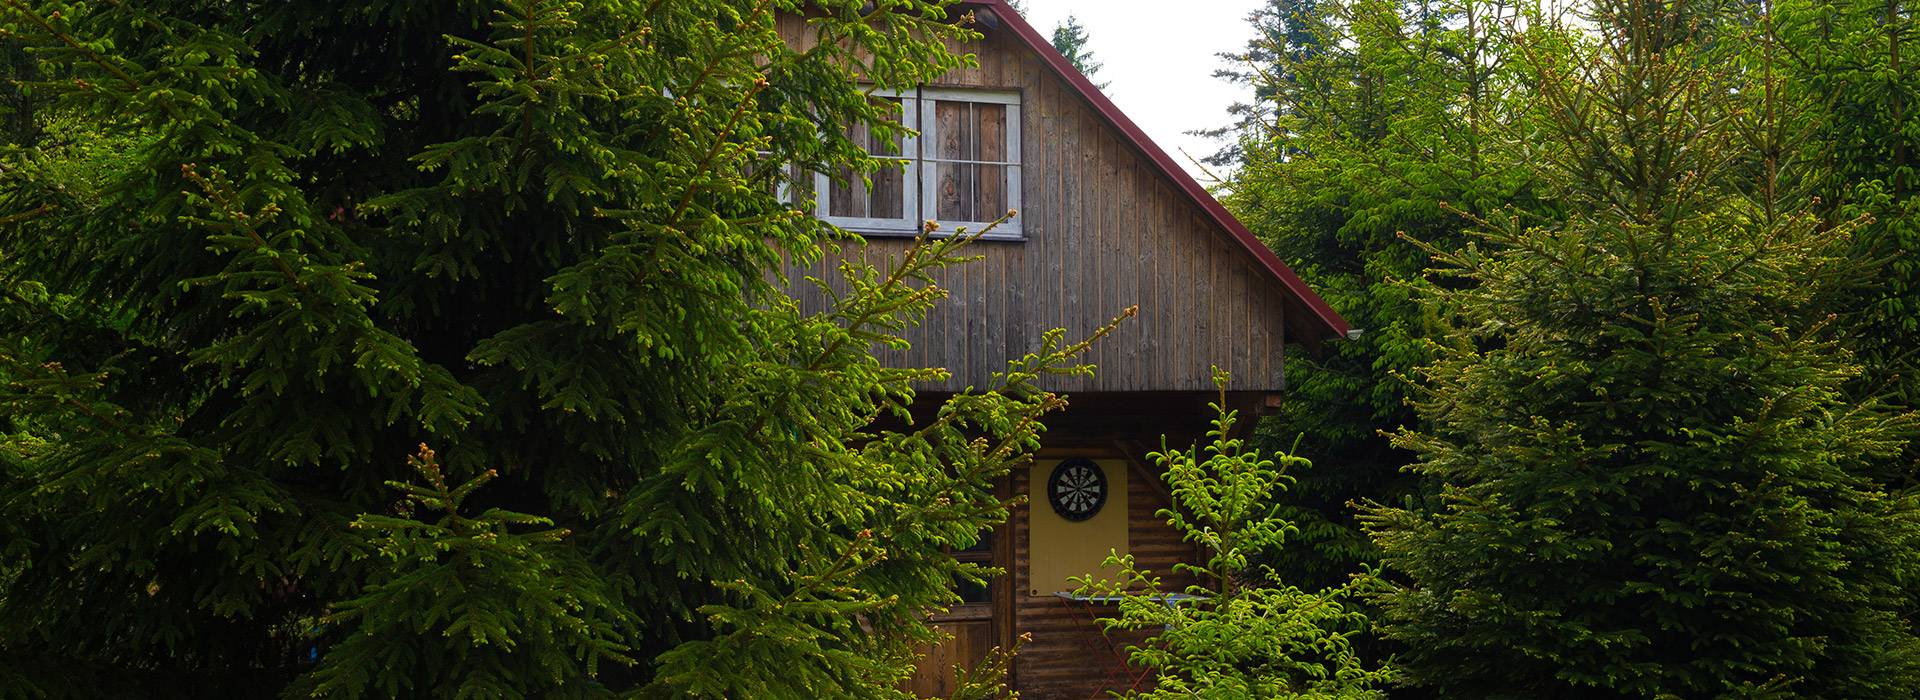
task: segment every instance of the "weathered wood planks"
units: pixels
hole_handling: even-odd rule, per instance
[[[980,67],[955,71],[936,83],[936,87],[1011,90],[1021,93],[1022,241],[979,241],[972,251],[985,259],[939,277],[952,296],[909,336],[914,350],[887,358],[897,364],[946,366],[953,374],[949,383],[927,389],[949,391],[984,385],[1009,359],[1034,349],[1046,329],[1064,327],[1072,338],[1082,337],[1136,303],[1142,312],[1087,356],[1100,370],[1093,380],[1057,380],[1053,388],[1075,391],[1212,390],[1210,368],[1216,364],[1233,372],[1233,390],[1276,391],[1282,388],[1287,294],[1105,120],[1012,37],[992,35],[967,49],[978,55]],[[971,201],[993,201],[997,194],[976,189],[1002,180],[980,174],[1003,156],[986,144],[998,144],[994,105],[958,103],[935,108],[940,143],[925,145],[940,156],[974,163],[923,168],[921,177],[939,178],[940,210],[953,215],[992,218],[999,212],[963,211]],[[874,237],[864,254],[875,261],[899,253],[902,239]],[[798,17],[783,17],[782,34],[800,46],[811,40]],[[827,259],[809,273],[830,273],[837,260]],[[824,299],[802,293],[803,304],[814,310]],[[915,186],[875,180],[876,190]]]

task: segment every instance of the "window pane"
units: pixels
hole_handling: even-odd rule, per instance
[[[977,152],[975,145],[977,132],[977,122],[972,114],[972,104],[964,102],[942,101],[935,105],[936,133],[940,136],[935,156],[942,160],[972,160]]]
[[[888,137],[874,132],[863,124],[848,131],[849,139],[870,154],[886,156],[897,156],[902,154],[904,134],[896,133]],[[875,103],[887,104],[888,115],[887,120],[896,124],[900,123],[902,110],[900,98],[875,98]]]
[[[956,578],[956,591],[959,595],[963,603],[987,603],[992,601],[992,587]]]
[[[976,160],[998,162],[1007,162],[1006,105],[981,103],[973,105],[975,124],[977,150],[972,159]]]
[[[938,217],[945,221],[970,222],[990,221],[1000,218],[1008,209],[1006,192],[1008,166],[959,163],[940,163],[938,185],[936,193],[938,198]]]
[[[837,217],[864,216],[867,208],[863,190],[852,169],[843,167],[830,181],[828,195],[828,215]],[[860,195],[858,202],[855,195]]]
[[[872,188],[868,188],[852,168],[841,168],[829,184],[828,216],[897,219],[903,217],[905,188],[903,169],[898,165],[887,165],[871,174]]]
[[[1009,208],[1006,197],[1007,175],[1008,167],[999,165],[977,165],[975,177],[975,206],[976,221],[986,221],[1001,218]]]
[[[975,203],[975,184],[976,166],[970,164],[952,163],[939,163],[938,168],[938,177],[936,195],[938,199],[938,219],[945,221],[978,221]]]
[[[889,136],[878,133],[869,133],[866,139],[858,141],[870,154],[885,156],[897,156],[902,154],[904,135],[900,133],[896,133]]]
[[[869,216],[876,218],[901,218],[903,214],[904,176],[903,169],[896,166],[886,167],[871,175],[873,187],[870,199],[871,205]]]
[[[878,219],[902,219],[906,217],[906,182],[902,167],[904,159],[870,173],[871,187],[867,186],[852,168],[840,168],[829,180],[825,216]],[[904,155],[905,134],[883,135],[865,125],[854,125],[845,132],[849,140],[869,154],[891,157]],[[898,124],[902,114],[900,98],[875,98],[875,102],[890,104],[890,120]]]
[[[943,100],[935,103],[933,111],[935,143],[931,144],[933,191],[933,214],[938,220],[955,222],[979,222],[997,219],[1008,210],[1012,146],[1009,142],[1009,109],[1003,104]]]

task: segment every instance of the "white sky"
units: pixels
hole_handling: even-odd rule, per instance
[[[1086,28],[1093,58],[1104,65],[1092,80],[1109,83],[1105,93],[1163,149],[1179,161],[1203,184],[1213,184],[1190,159],[1209,155],[1220,147],[1216,142],[1184,133],[1191,130],[1218,127],[1229,123],[1228,105],[1248,99],[1249,91],[1212,77],[1213,71],[1226,65],[1215,53],[1242,50],[1254,33],[1245,19],[1263,0],[1025,0],[1026,18],[1043,36],[1050,37],[1054,26],[1071,14]]]

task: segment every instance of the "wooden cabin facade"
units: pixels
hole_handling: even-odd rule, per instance
[[[1044,331],[1063,327],[1071,338],[1084,337],[1131,305],[1140,313],[1091,350],[1096,376],[1055,382],[1072,406],[1052,421],[1037,460],[1001,485],[1005,495],[1032,495],[1002,530],[964,557],[1006,568],[1008,573],[938,620],[955,638],[929,651],[913,690],[944,697],[954,664],[968,664],[1025,632],[1033,635],[1013,667],[1013,685],[1029,700],[1099,697],[1139,681],[1139,671],[1124,666],[1124,649],[1140,637],[1102,633],[1094,618],[1114,613],[1111,606],[1066,598],[1067,577],[1096,571],[1110,548],[1133,554],[1143,566],[1166,573],[1195,552],[1154,513],[1169,505],[1168,489],[1145,456],[1163,434],[1183,445],[1203,435],[1211,416],[1213,365],[1230,371],[1229,403],[1252,411],[1275,404],[1285,384],[1283,361],[1288,344],[1314,344],[1346,335],[1348,325],[1003,1],[968,3],[983,39],[955,49],[978,56],[978,67],[957,70],[915,91],[887,94],[919,137],[869,147],[904,163],[900,171],[875,176],[872,188],[820,176],[813,194],[818,215],[870,239],[857,253],[878,261],[901,253],[925,219],[975,228],[1013,208],[1020,214],[972,246],[981,261],[949,270],[939,283],[952,294],[910,337],[912,349],[889,359],[906,366],[943,366],[953,373],[946,385],[924,387],[927,402],[989,381],[989,375],[1036,348]],[[803,48],[815,42],[804,17],[782,16],[780,29],[790,44]],[[804,307],[823,308],[819,292],[797,288]],[[1055,493],[1077,492],[1075,503],[1054,505]]]

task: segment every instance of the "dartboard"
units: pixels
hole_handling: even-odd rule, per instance
[[[1096,515],[1107,499],[1108,482],[1104,473],[1094,462],[1080,457],[1063,461],[1053,469],[1047,484],[1047,497],[1055,512],[1070,521],[1084,521]]]

